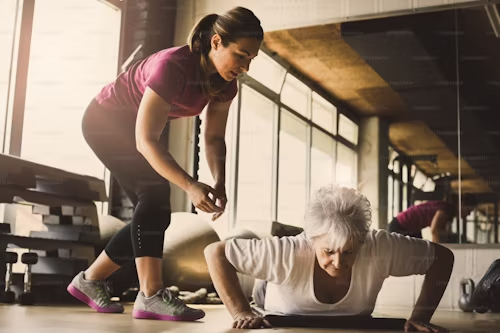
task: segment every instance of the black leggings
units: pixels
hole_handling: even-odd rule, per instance
[[[386,229],[390,232],[394,232],[415,238],[417,238],[422,239],[423,237],[421,232],[410,232],[402,227],[399,222],[395,217],[389,224]]]
[[[133,262],[136,257],[151,257],[162,258],[165,232],[170,223],[171,216],[170,197],[170,186],[168,181],[157,173],[136,149],[135,132],[135,123],[136,119],[134,111],[126,108],[104,108],[93,99],[86,110],[82,123],[82,130],[84,138],[96,155],[111,173],[127,194],[134,206],[134,212],[132,221],[119,231],[108,243],[105,248],[106,254],[117,264],[121,266]]]

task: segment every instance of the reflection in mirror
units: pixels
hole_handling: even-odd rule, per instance
[[[500,102],[498,95],[500,73],[494,59],[500,59],[500,39],[495,35],[493,15],[488,15],[488,7],[479,6],[410,15],[344,23],[340,26],[342,39],[354,52],[349,56],[357,66],[351,67],[351,89],[357,93],[357,100],[350,102],[353,108],[364,117],[377,116],[387,122],[388,153],[379,157],[387,161],[387,210],[385,215],[389,225],[396,221],[397,227],[412,235],[423,233],[421,237],[443,243],[498,243],[498,213],[497,196],[500,173],[497,163],[499,154],[498,135],[498,109]],[[435,210],[447,211],[447,220],[439,230],[431,224]],[[363,74],[365,86],[356,90],[361,84],[354,77]],[[360,140],[368,140],[367,134],[360,133]],[[360,154],[361,163],[367,157]],[[385,206],[379,205],[378,210],[384,210]],[[381,216],[380,227],[385,223]]]
[[[366,195],[372,204],[373,228],[391,228],[440,243],[498,243],[496,192],[500,190],[500,169],[496,165],[499,146],[491,140],[498,138],[498,94],[500,71],[493,59],[500,59],[499,39],[492,28],[491,17],[484,6],[449,5],[437,10],[402,13],[390,16],[267,32],[262,50],[250,67],[250,71],[239,79],[241,90],[236,119],[231,126],[234,139],[232,150],[238,157],[228,164],[228,172],[235,175],[233,187],[235,196],[229,225],[250,227],[259,225],[262,230],[270,229],[270,221],[301,226],[304,205],[317,186],[330,182],[356,187]],[[446,223],[433,223],[433,218],[438,210],[446,211]],[[470,207],[471,193],[477,202]]]

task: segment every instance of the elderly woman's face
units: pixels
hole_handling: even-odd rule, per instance
[[[341,249],[332,249],[328,247],[328,237],[321,237],[315,243],[315,250],[317,259],[320,267],[333,277],[341,277],[350,275],[355,261],[356,256],[361,245],[354,241],[349,243]]]

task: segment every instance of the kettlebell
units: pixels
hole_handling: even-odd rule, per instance
[[[459,302],[459,306],[462,311],[467,312],[473,312],[474,308],[471,299],[471,295],[473,294],[475,287],[474,281],[472,279],[468,278],[469,279],[462,279],[460,283],[461,296],[460,297]],[[470,288],[469,292],[467,292],[467,286]]]

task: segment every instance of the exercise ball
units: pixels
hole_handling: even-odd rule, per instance
[[[193,213],[180,212],[172,213],[170,225],[165,233],[162,272],[165,286],[169,286],[176,285],[180,290],[187,291],[195,291],[201,288],[207,288],[213,286],[204,255],[204,249],[210,244],[219,241],[219,237],[211,225],[209,221]]]
[[[100,245],[104,245],[109,242],[112,237],[127,224],[127,223],[113,216],[109,215],[99,215],[98,218],[100,238]]]

